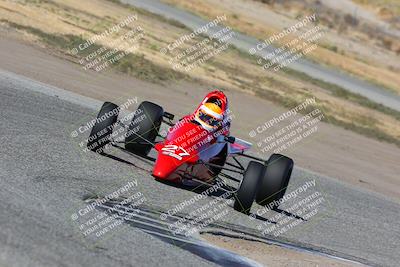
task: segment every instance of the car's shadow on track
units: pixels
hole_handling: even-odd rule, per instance
[[[156,159],[147,155],[144,155],[136,154],[130,151],[119,145],[117,145],[113,144],[112,146],[136,158],[137,159],[147,163],[149,163],[149,161],[154,162],[156,161]]]
[[[148,171],[148,170],[135,164],[131,162],[121,158],[114,155],[103,152],[98,154],[105,157],[107,157],[114,160],[122,163],[127,164],[136,168],[140,169],[144,171]]]
[[[273,221],[269,219],[258,215],[254,213],[251,213],[250,216],[255,219],[258,220],[266,222],[272,224],[277,224],[277,222],[275,221]]]
[[[297,215],[287,211],[283,210],[279,208],[275,208],[271,210],[280,213],[289,217],[292,217],[298,220],[307,221],[307,220]],[[249,217],[250,216],[254,219],[262,221],[273,224],[277,224],[279,222],[273,221],[265,217],[259,215],[255,213],[250,213]]]
[[[273,209],[273,211],[280,213],[289,217],[292,217],[299,220],[306,221],[308,221],[302,217],[287,211],[281,209],[276,207],[276,208]]]
[[[212,187],[211,185],[200,184],[194,185],[186,185],[168,181],[156,179],[156,181],[167,185],[170,186],[189,191],[199,194],[203,193],[204,192],[208,189]],[[218,197],[223,197],[224,194],[228,191],[230,191],[234,189],[234,188],[228,185],[225,185],[207,194],[207,196]],[[231,197],[227,198],[228,199]]]

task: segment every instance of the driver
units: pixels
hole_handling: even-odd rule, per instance
[[[222,126],[223,116],[223,112],[220,106],[215,103],[213,103],[207,102],[202,105],[198,110],[195,115],[195,121],[199,123],[202,127],[208,131],[213,131],[217,129]]]

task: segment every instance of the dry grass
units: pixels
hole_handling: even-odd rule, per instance
[[[391,19],[395,19],[396,17],[400,16],[400,2],[397,0],[352,0],[354,1],[365,6],[370,8],[373,10],[384,19],[390,21]]]
[[[261,40],[274,33],[279,33],[283,28],[296,23],[295,19],[303,17],[307,14],[311,14],[314,12],[301,4],[290,4],[290,11],[284,16],[279,16],[277,11],[284,12],[281,7],[273,9],[275,5],[271,6],[259,3],[253,3],[250,1],[243,2],[244,5],[234,4],[229,1],[195,0],[190,1],[178,0],[163,0],[165,2],[176,5],[207,18],[212,18],[224,13],[230,17],[226,24],[242,32],[244,32]],[[324,41],[324,43],[319,43],[319,47],[307,56],[316,62],[346,71],[365,80],[381,86],[387,89],[400,94],[400,77],[398,74],[399,69],[393,69],[390,65],[385,64],[384,60],[377,62],[376,58],[360,57],[345,46],[334,49],[326,45],[328,36],[326,34],[320,41]],[[350,40],[357,36],[360,40],[361,44],[370,42],[371,36],[352,28],[340,29],[346,31]],[[390,43],[386,44],[380,36],[374,36],[383,45],[389,45],[391,49],[396,50],[400,48],[395,45],[395,41],[388,37],[384,37]],[[344,17],[339,17],[332,21],[333,25],[348,25]],[[281,45],[291,40],[296,37],[292,36],[283,39]],[[324,16],[324,18],[319,18],[322,22],[328,15],[319,11],[318,16]],[[293,20],[287,17],[289,13],[293,16]],[[246,5],[248,9],[241,8]],[[346,32],[341,32],[342,37]],[[371,53],[376,53],[372,48]],[[329,27],[324,29],[329,31]],[[283,22],[275,22],[278,20]]]

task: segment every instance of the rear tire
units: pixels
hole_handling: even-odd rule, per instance
[[[235,196],[234,209],[238,211],[248,215],[250,212],[251,207],[256,196],[257,190],[264,172],[264,165],[258,162],[254,161],[250,161],[246,170],[243,176],[243,179]]]
[[[146,143],[145,139],[150,142],[154,142],[158,134],[164,112],[163,108],[160,106],[151,102],[143,101],[139,106],[135,112],[135,114],[129,126],[129,130],[125,139],[125,148],[131,152],[136,154],[143,155],[147,155],[151,149],[153,145]]]
[[[286,191],[294,165],[293,160],[285,156],[278,154],[272,154],[266,163],[264,175],[261,180],[259,189],[257,193],[256,200],[257,203],[264,206],[268,206],[275,201],[277,201],[283,197]],[[274,205],[270,208],[275,208],[279,205]]]
[[[117,105],[110,102],[105,102],[102,106],[97,116],[96,121],[92,128],[91,132],[89,136],[87,146],[89,150],[99,153],[103,153],[104,148],[110,141],[110,137],[113,131],[114,125],[117,120],[119,112],[119,108]]]

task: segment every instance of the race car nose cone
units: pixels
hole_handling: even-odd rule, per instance
[[[156,171],[155,169],[152,174],[152,176],[156,177],[157,178],[166,178],[165,175],[166,177],[166,173],[159,170]]]
[[[152,175],[154,177],[158,179],[167,179],[168,177],[172,172],[170,171],[168,171],[164,169],[154,169]]]
[[[162,156],[159,156],[155,164],[153,171],[152,176],[159,179],[166,179],[175,171],[178,166],[174,161],[166,157]]]

